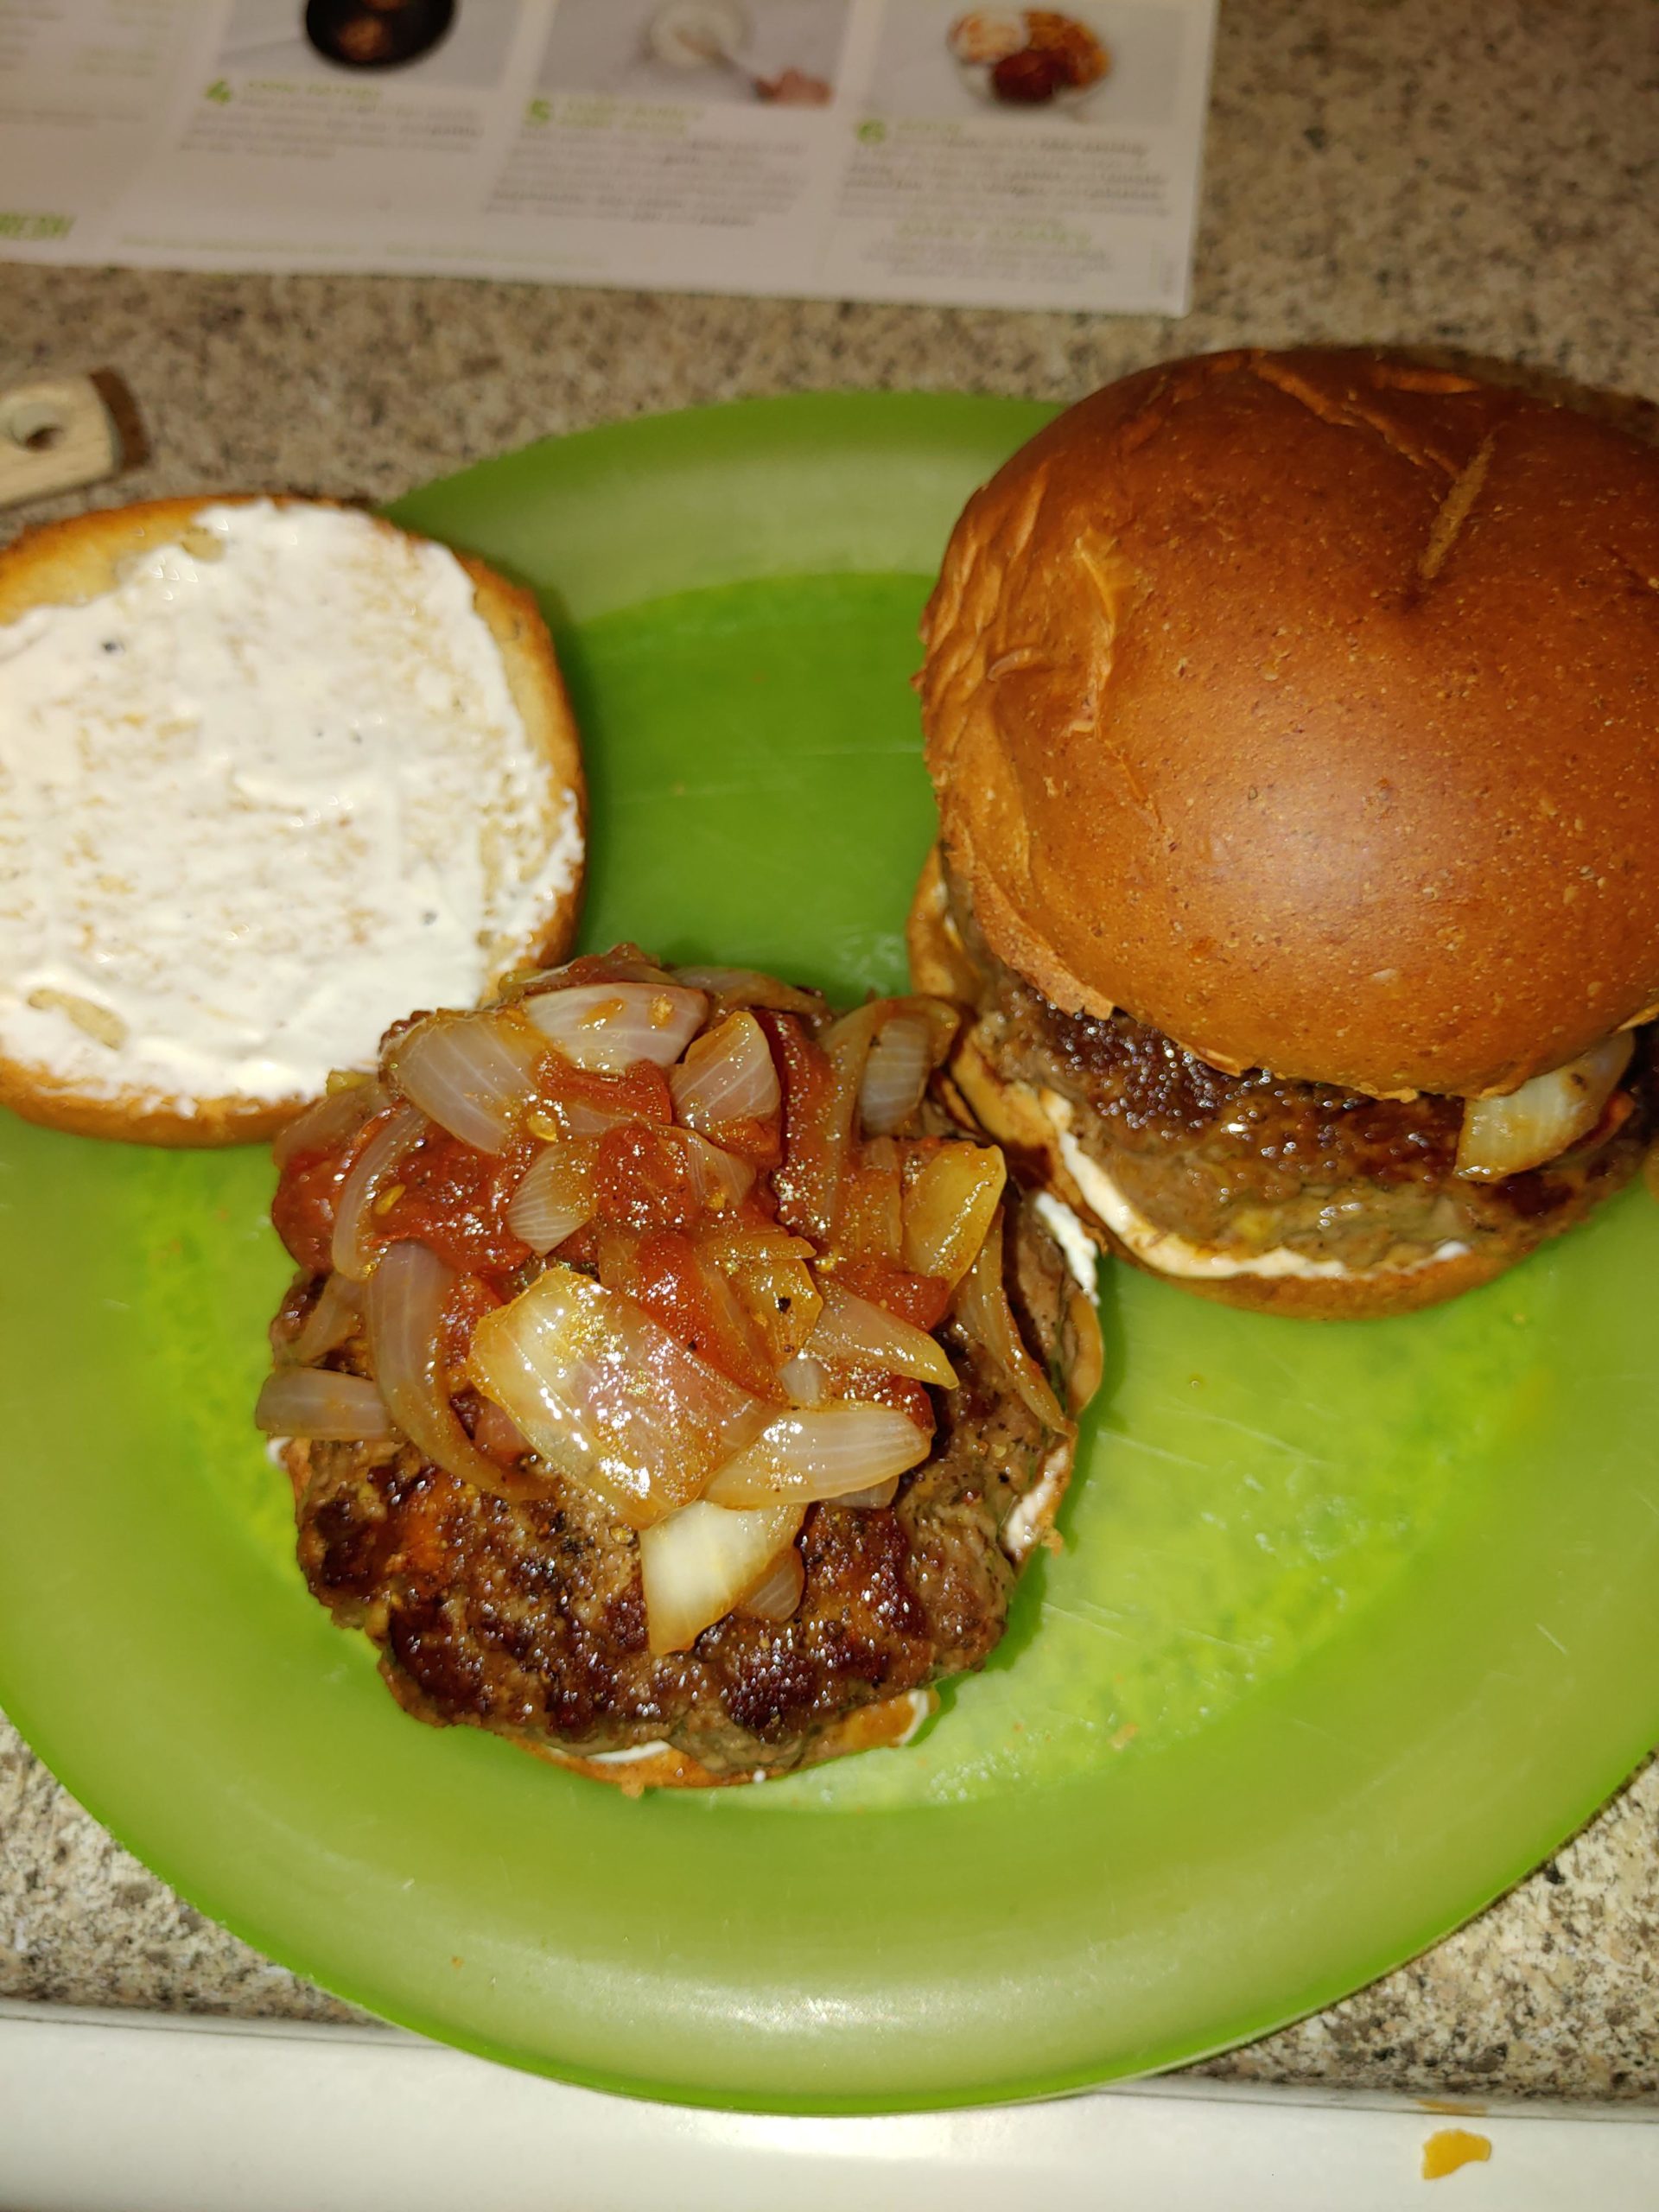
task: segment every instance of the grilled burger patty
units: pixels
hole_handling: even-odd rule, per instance
[[[663,969],[627,945],[518,982],[475,1013],[419,1016],[387,1034],[377,1078],[340,1084],[283,1140],[273,1220],[302,1270],[272,1326],[274,1361],[255,1418],[284,1445],[308,1583],[336,1618],[373,1639],[394,1694],[419,1718],[487,1727],[629,1788],[752,1778],[904,1736],[930,1710],[929,1683],[982,1663],[1001,1635],[1019,1566],[1051,1527],[1076,1451],[1075,1415],[1100,1378],[1098,1324],[1041,1207],[1008,1185],[1001,1155],[957,1127],[929,1088],[960,1017],[929,997],[877,1000],[838,1018],[819,996],[741,970]]]
[[[1382,1099],[1254,1070],[1230,1077],[1122,1011],[1104,1020],[1058,1010],[973,938],[965,929],[983,990],[974,1042],[997,1076],[1065,1100],[1077,1140],[1140,1214],[1196,1244],[1246,1260],[1281,1247],[1353,1270],[1411,1267],[1455,1240],[1477,1252],[1500,1247],[1512,1260],[1577,1223],[1637,1171],[1653,1123],[1646,1031],[1629,1072],[1591,1137],[1549,1165],[1490,1183],[1453,1173],[1464,1101],[1424,1094],[1411,1101]]]
[[[590,1757],[664,1741],[720,1779],[785,1773],[844,1746],[837,1737],[859,1710],[981,1664],[1000,1638],[1020,1560],[1044,1518],[1018,1512],[1071,1441],[1034,1416],[985,1350],[950,1323],[941,1336],[963,1378],[957,1391],[933,1393],[939,1430],[933,1456],[904,1480],[890,1509],[810,1506],[800,1541],[806,1583],[796,1615],[781,1624],[732,1615],[704,1631],[690,1651],[653,1657],[647,1644],[636,1536],[582,1485],[550,1479],[546,1498],[515,1504],[455,1480],[404,1444],[290,1443],[286,1452],[296,1490],[300,1560],[312,1591],[342,1625],[364,1630],[381,1649],[382,1673],[403,1707],[425,1721],[477,1725],[538,1747]],[[1087,1363],[1076,1293],[1057,1247],[1027,1204],[1011,1208],[1009,1294],[1024,1334],[1060,1390]],[[313,1280],[298,1287],[276,1325],[279,1343],[297,1336],[319,1287]],[[333,1357],[336,1367],[368,1371],[359,1332]]]

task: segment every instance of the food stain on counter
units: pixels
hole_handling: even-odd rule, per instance
[[[1421,2174],[1424,2180],[1436,2180],[1449,2177],[1467,2164],[1489,2162],[1492,2154],[1492,2144],[1487,2137],[1459,2127],[1438,2130],[1426,2139],[1422,2151]]]

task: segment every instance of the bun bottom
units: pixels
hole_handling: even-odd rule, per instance
[[[1497,1277],[1524,1255],[1503,1249],[1468,1250],[1410,1268],[1378,1268],[1317,1278],[1245,1274],[1200,1278],[1165,1270],[1133,1249],[1101,1218],[1065,1165],[1055,1122],[1032,1085],[1002,1076],[983,1048],[976,1022],[964,1021],[946,1069],[967,1114],[1006,1151],[1019,1180],[1047,1191],[1069,1206],[1101,1250],[1191,1294],[1231,1306],[1298,1319],[1341,1320],[1404,1313],[1444,1302]],[[939,850],[936,845],[924,867],[908,918],[907,940],[914,988],[974,1007],[981,997],[982,981],[950,918]]]
[[[549,1761],[620,1789],[626,1796],[637,1797],[648,1789],[698,1789],[742,1786],[771,1779],[786,1779],[801,1768],[779,1769],[775,1777],[766,1769],[722,1773],[713,1772],[690,1756],[665,1745],[644,1751],[639,1758],[590,1758],[539,1742],[527,1742],[525,1746]],[[815,1741],[807,1766],[872,1749],[896,1746],[906,1741],[938,1707],[938,1694],[931,1689],[901,1695],[853,1712]]]

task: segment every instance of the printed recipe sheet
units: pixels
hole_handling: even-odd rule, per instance
[[[784,296],[1174,313],[1185,308],[1216,0],[1078,0],[1066,10],[966,9],[957,0],[0,0],[0,255],[16,259],[179,268],[389,270]]]

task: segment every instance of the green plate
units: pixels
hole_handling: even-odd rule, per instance
[[[1498,1284],[1425,1317],[1325,1327],[1230,1313],[1119,1269],[1107,1287],[1109,1370],[1054,1556],[1038,1560],[993,1665],[956,1689],[924,1739],[764,1789],[628,1800],[471,1732],[429,1732],[396,1710],[361,1643],[333,1629],[294,1569],[284,1493],[247,1420],[285,1264],[264,1221],[271,1171],[256,1153],[202,1157],[86,1144],[9,1122],[0,1133],[5,1461],[0,1478],[0,1700],[82,1802],[186,1895],[272,1955],[397,2021],[566,2079],[682,2100],[804,2112],[872,2111],[1049,2092],[1189,2059],[1337,1998],[1450,1929],[1556,1846],[1659,1735],[1659,1393],[1649,1344],[1659,1216],[1640,1190]],[[925,580],[963,496],[1043,417],[1012,402],[873,396],[789,400],[636,423],[534,448],[427,490],[397,512],[532,581],[557,620],[591,754],[595,823],[587,937],[776,967],[845,994],[900,982],[902,916],[931,825],[908,677]]]

